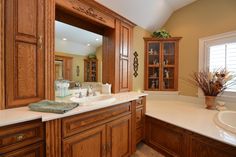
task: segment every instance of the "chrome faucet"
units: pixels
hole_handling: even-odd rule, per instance
[[[90,85],[87,89],[87,96],[89,96],[93,95],[92,85]]]

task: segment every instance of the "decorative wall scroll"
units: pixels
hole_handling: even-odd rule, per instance
[[[138,75],[138,65],[139,67],[138,58],[138,53],[135,51],[133,55],[134,55],[134,63],[133,61],[134,72],[133,74],[136,78]]]
[[[94,9],[89,7],[90,8],[87,8],[79,6],[80,5],[78,1],[79,0],[69,0],[69,1],[73,6],[73,10],[74,9],[86,15],[96,19],[104,23],[106,23],[106,20],[102,17],[97,14],[95,10],[94,12]],[[75,4],[78,6],[74,6]]]
[[[80,74],[80,67],[78,65],[76,68],[76,74],[79,78]]]

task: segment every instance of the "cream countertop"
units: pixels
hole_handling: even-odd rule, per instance
[[[116,105],[134,100],[135,100],[142,96],[146,96],[148,94],[143,93],[133,92],[123,92],[125,93],[112,94],[113,97],[116,98],[116,101],[102,105],[97,105],[85,106],[87,105],[80,106],[64,114],[61,114],[47,113],[30,111],[28,107],[21,107],[12,109],[0,110],[0,127],[13,124],[24,122],[37,119],[42,119],[43,122],[57,119],[70,116],[79,114],[99,109],[107,107]],[[65,97],[65,101],[69,101],[69,99]],[[63,98],[59,100],[63,101]]]
[[[220,128],[215,124],[213,120],[214,116],[218,113],[218,111],[205,109],[203,103],[195,103],[187,101],[181,101],[179,100],[173,101],[169,95],[169,99],[163,100],[162,98],[161,100],[157,99],[147,99],[147,104],[146,115],[163,121],[177,126],[185,129],[205,136],[222,142],[233,146],[236,146],[236,134],[233,134],[224,130]]]

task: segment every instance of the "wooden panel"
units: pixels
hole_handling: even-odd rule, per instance
[[[106,147],[105,143],[106,143],[105,125],[104,125],[88,130],[87,131],[80,134],[77,134],[68,138],[64,140],[63,141],[63,157],[105,157],[106,155]]]
[[[17,33],[31,36],[35,38],[36,38],[37,33],[36,29],[37,30],[37,11],[36,13],[37,7],[37,1],[33,0],[18,0],[17,3],[17,8],[16,6],[17,12],[17,24],[18,22],[17,29]]]
[[[37,86],[37,79],[36,81],[37,68],[36,59],[37,61],[36,52],[36,45],[28,44],[29,43],[18,42],[16,45],[15,65],[14,69],[17,69],[16,74],[14,78],[15,89],[17,89],[17,92],[15,96],[16,98],[21,99],[35,97],[37,96],[37,90],[36,92]]]
[[[39,143],[37,144],[28,146],[23,148],[19,150],[14,151],[3,155],[5,156],[3,157],[42,157],[46,156],[44,154],[44,148],[43,143]]]
[[[55,0],[54,0],[47,1],[49,0],[45,1],[45,24],[45,75],[45,99],[50,100],[54,100],[55,98],[55,89],[54,87],[55,83],[54,73],[55,69],[54,68],[55,52],[54,48],[55,36],[55,32],[54,34],[55,28]]]
[[[127,157],[131,155],[131,115],[127,115],[129,116],[126,116],[117,120],[115,120],[107,124],[107,140],[108,144],[107,153],[107,157]]]
[[[143,141],[144,133],[144,128],[142,127],[138,128],[136,130],[136,141],[137,145],[142,139]]]
[[[83,114],[65,118],[62,120],[63,130],[63,137],[67,137],[83,131],[90,128],[97,126],[99,126],[98,125],[111,120],[115,118],[119,118],[116,116],[123,116],[131,113],[131,105],[130,103],[126,103],[124,104],[118,105],[113,107],[105,108],[107,109],[102,109]]]
[[[146,141],[152,146],[153,146],[168,156],[178,157],[182,157],[184,153],[185,139],[185,137],[182,130],[178,128],[168,124],[152,118],[148,117],[146,121]]]
[[[46,156],[49,157],[61,157],[61,139],[62,141],[61,134],[61,119],[56,119],[58,120],[47,121],[46,124]]]
[[[4,28],[5,30],[4,25],[4,16],[5,18],[4,11],[4,0],[0,0],[0,110],[5,108],[5,87],[4,78],[5,70],[4,66],[5,62],[4,57]]]
[[[3,153],[9,152],[17,149],[43,140],[44,138],[44,130],[43,123],[38,120],[36,121],[32,121],[24,123],[2,127],[0,129],[0,152]]]
[[[128,91],[132,89],[130,87],[131,83],[131,77],[132,79],[131,68],[131,32],[132,31],[130,27],[130,26],[124,23],[121,23],[120,28],[120,70],[119,68],[120,74],[120,91]]]
[[[202,136],[197,135],[193,135],[191,139],[190,145],[191,143],[190,150],[190,157],[227,157],[235,157],[236,155],[236,148],[234,147],[228,146],[219,142],[213,140]]]
[[[114,28],[114,24],[115,20],[111,15],[107,15],[107,14],[100,11],[99,8],[95,8],[90,6],[91,5],[86,4],[86,2],[82,2],[77,0],[66,0],[68,1],[62,0],[56,0],[57,5],[62,8],[69,11],[70,12],[78,15],[79,16],[89,20],[91,20],[98,23],[109,27]]]
[[[6,56],[6,68],[6,107],[9,108],[23,106],[28,104],[32,102],[38,101],[45,98],[44,91],[44,83],[45,79],[44,70],[45,59],[44,42],[44,5],[45,5],[43,0],[10,0],[6,2],[6,17],[5,24],[10,27],[6,27],[6,50],[5,48]]]

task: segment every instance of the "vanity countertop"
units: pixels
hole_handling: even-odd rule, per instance
[[[223,129],[218,127],[214,122],[214,118],[219,111],[213,110],[208,110],[204,108],[204,105],[188,102],[182,101],[176,100],[178,101],[166,100],[151,100],[147,99],[147,103],[146,115],[163,121],[174,125],[185,129],[199,134],[219,141],[233,146],[236,146],[236,134],[231,133]]]
[[[132,92],[123,92],[125,93],[112,94],[113,97],[117,99],[113,102],[102,105],[97,105],[85,106],[87,105],[80,106],[66,113],[62,114],[47,113],[30,111],[28,107],[21,107],[12,109],[0,110],[0,127],[9,125],[28,121],[38,119],[42,119],[43,122],[57,119],[70,116],[79,114],[99,109],[111,106],[116,105],[134,100],[135,100],[142,96],[146,96],[148,95],[144,93]],[[65,101],[69,101],[69,99],[65,97]],[[64,99],[60,99],[61,102]]]

